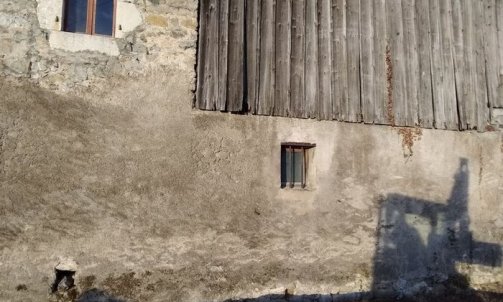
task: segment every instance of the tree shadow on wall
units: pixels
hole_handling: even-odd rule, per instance
[[[330,301],[334,302],[355,301],[390,301],[394,300],[411,301],[472,301],[476,302],[503,301],[503,294],[472,290],[469,285],[469,277],[458,270],[464,264],[476,264],[491,267],[501,266],[502,258],[501,247],[497,244],[475,241],[470,230],[470,220],[468,212],[469,167],[467,159],[462,158],[454,178],[454,185],[450,196],[446,203],[438,203],[397,194],[389,194],[380,204],[376,251],[374,257],[373,281],[371,291],[336,295],[304,295],[300,296],[278,295],[269,295],[252,299],[228,300],[228,302],[249,301],[257,302],[264,301]]]

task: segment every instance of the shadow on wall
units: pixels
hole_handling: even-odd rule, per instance
[[[469,168],[467,159],[461,159],[454,177],[454,184],[451,195],[446,203],[438,203],[397,194],[391,194],[381,201],[377,234],[378,240],[374,257],[373,282],[371,292],[359,292],[344,294],[318,295],[268,295],[252,299],[230,300],[226,302],[251,302],[310,301],[329,302],[372,301],[390,301],[399,299],[403,301],[426,302],[440,301],[444,302],[465,301],[482,302],[503,301],[503,293],[482,292],[470,289],[468,277],[457,270],[456,264],[475,264],[493,267],[501,266],[502,260],[501,247],[496,244],[474,241],[470,229],[470,219],[468,214]],[[111,296],[104,292],[96,289],[92,289],[82,294],[76,301],[81,302],[122,302],[126,301]]]
[[[96,289],[90,289],[82,294],[76,301],[77,302],[126,302],[126,300],[120,299],[112,296],[103,291]]]
[[[494,267],[501,266],[502,258],[500,245],[474,241],[470,229],[470,219],[468,213],[469,168],[467,159],[462,158],[458,169],[454,177],[454,184],[451,195],[446,203],[438,203],[431,201],[418,199],[398,194],[390,194],[381,203],[379,215],[378,238],[374,259],[373,282],[371,292],[364,292],[339,295],[306,295],[302,296],[270,295],[253,299],[231,300],[227,301],[331,301],[335,302],[352,301],[391,301],[388,299],[401,299],[407,301],[503,301],[503,294],[476,291],[469,288],[469,278],[456,270],[456,263],[476,264]]]

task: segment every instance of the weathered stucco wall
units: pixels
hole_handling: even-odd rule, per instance
[[[95,287],[132,301],[219,301],[231,298],[256,297],[288,290],[297,294],[319,294],[368,291],[379,288],[390,274],[379,270],[397,270],[396,266],[379,263],[380,255],[389,255],[400,267],[401,279],[391,285],[396,290],[413,287],[408,281],[428,274],[441,283],[447,278],[433,267],[427,273],[417,269],[411,274],[403,270],[414,257],[409,251],[421,246],[428,255],[444,248],[459,259],[453,264],[462,276],[468,276],[472,287],[501,286],[503,275],[500,258],[503,241],[503,146],[500,132],[478,133],[404,129],[306,120],[207,113],[190,108],[193,100],[197,1],[133,1],[144,22],[122,38],[113,39],[120,53],[112,56],[87,50],[75,52],[50,47],[51,30],[41,28],[35,0],[3,0],[0,9],[0,203],[0,301],[39,301],[46,299],[58,256],[72,256],[79,262],[78,285],[81,291]],[[280,189],[280,142],[299,141],[317,144],[312,165],[315,171],[315,187],[307,191]],[[475,242],[487,243],[492,248],[477,250],[455,242],[466,239],[466,224]],[[397,196],[412,205],[400,212],[395,205]],[[466,200],[466,207],[448,208],[448,204]],[[439,261],[426,257],[425,268]],[[392,225],[387,219],[388,212],[406,215],[391,217]],[[405,234],[397,226],[409,228]],[[435,224],[432,217],[443,217]]]

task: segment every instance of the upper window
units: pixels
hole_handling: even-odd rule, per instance
[[[65,0],[64,7],[64,14],[63,31],[72,32],[101,35],[112,36],[114,35],[115,14],[116,0]]]
[[[281,188],[288,187],[295,188],[293,187],[305,188],[308,183],[308,169],[310,160],[312,157],[312,148],[316,146],[314,144],[298,143],[282,143],[281,148]]]

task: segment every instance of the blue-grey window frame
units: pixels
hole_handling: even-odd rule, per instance
[[[306,188],[307,184],[307,179],[309,166],[308,159],[307,150],[314,148],[317,144],[303,143],[289,142],[281,143],[280,170],[280,178],[281,188],[293,188],[297,187]],[[287,153],[292,155],[296,152],[302,153],[302,165],[301,182],[295,182],[294,175],[294,163],[293,156],[286,156]],[[291,171],[286,171],[287,163],[283,160],[287,161],[290,160]],[[285,160],[283,157],[283,152],[285,152]],[[289,182],[288,175],[290,175],[291,178]]]

